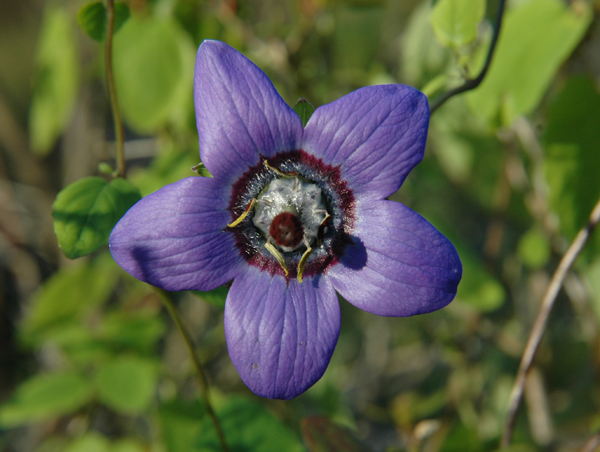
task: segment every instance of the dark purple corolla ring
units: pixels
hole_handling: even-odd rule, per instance
[[[303,393],[323,376],[334,350],[340,332],[340,310],[336,292],[349,302],[370,313],[387,316],[408,316],[430,312],[446,306],[455,296],[462,273],[461,261],[452,243],[420,215],[403,205],[386,199],[400,188],[407,175],[423,158],[429,121],[428,99],[418,90],[404,85],[369,86],[316,109],[306,125],[282,99],[267,76],[243,55],[222,42],[206,41],[199,48],[196,63],[194,94],[201,160],[213,177],[189,177],[148,195],[131,208],[113,229],[108,245],[115,260],[124,270],[141,280],[169,291],[214,289],[233,280],[226,301],[224,316],[226,339],[231,360],[249,389],[264,397],[288,399]]]

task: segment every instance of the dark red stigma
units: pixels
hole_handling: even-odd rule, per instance
[[[269,233],[274,242],[278,245],[293,248],[300,244],[304,236],[303,225],[300,219],[295,215],[289,212],[284,212],[277,215],[273,220],[270,226]]]

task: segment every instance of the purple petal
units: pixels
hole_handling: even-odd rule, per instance
[[[429,120],[429,108],[426,96],[416,89],[403,85],[382,85],[362,88],[316,110],[305,128],[304,150],[322,158],[325,163],[335,166],[341,165],[342,177],[347,180],[357,196],[363,194],[384,198],[397,191],[412,168],[423,159]]]
[[[252,391],[261,396],[280,399],[290,399],[305,391],[321,378],[330,360],[339,335],[340,325],[339,302],[331,284],[326,278],[305,278],[302,284],[293,279],[286,285],[285,279],[279,276],[272,277],[267,273],[251,266],[244,275],[235,279],[227,298],[225,309],[225,332],[230,356],[243,381]]]
[[[430,312],[446,306],[455,296],[463,272],[459,256],[451,242],[421,216],[400,203],[384,200],[368,203],[360,209],[360,219],[355,231],[354,244],[347,248],[341,262],[330,270],[327,275],[331,279],[336,290],[348,301],[361,309],[375,314],[387,316],[408,316]]]
[[[226,208],[228,201],[227,192],[215,178],[191,177],[166,186],[142,199],[129,210],[112,231],[109,242],[111,254],[117,263],[126,271],[138,279],[170,291],[191,290],[211,290],[233,279],[240,271],[241,266],[245,264],[234,244],[234,236],[224,230],[232,216]]]
[[[199,48],[196,61],[194,95],[201,159],[209,171],[216,177],[231,181],[238,179],[249,167],[258,163],[260,155],[269,157],[281,151],[295,150],[303,132],[302,124],[300,118],[282,99],[267,76],[255,65],[240,53],[226,44],[216,41],[204,41]]]

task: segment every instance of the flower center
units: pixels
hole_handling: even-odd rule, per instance
[[[315,183],[304,180],[299,176],[285,177],[273,180],[257,198],[255,214],[252,221],[257,228],[264,234],[267,239],[271,239],[283,252],[290,252],[300,249],[304,244],[304,240],[310,245],[314,245],[317,241],[320,226],[327,215],[327,211],[323,202],[321,190]]]
[[[269,234],[277,245],[294,249],[301,244],[304,234],[304,230],[301,220],[295,215],[289,212],[282,212],[274,218],[270,225]]]

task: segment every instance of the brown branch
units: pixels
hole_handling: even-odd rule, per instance
[[[491,64],[498,40],[501,28],[505,7],[505,0],[500,0],[498,6],[495,23],[494,31],[484,66],[477,77],[473,79],[469,79],[465,80],[464,84],[443,93],[430,104],[430,114],[432,114],[443,104],[452,97],[461,93],[475,89],[481,84]]]
[[[600,432],[598,432],[586,442],[580,452],[593,452],[597,450],[600,445]]]
[[[580,230],[560,262],[544,295],[541,306],[527,342],[510,396],[504,433],[502,438],[501,447],[506,448],[510,444],[516,419],[522,398],[527,375],[531,367],[546,328],[549,316],[567,274],[574,262],[585,246],[594,229],[600,220],[600,199],[592,211],[586,226]]]
[[[209,390],[209,385],[201,363],[196,352],[192,338],[188,331],[184,326],[174,304],[172,293],[159,288],[153,287],[159,295],[165,307],[169,313],[181,335],[184,341],[194,365],[201,388],[201,396],[206,407],[208,414],[215,429],[223,452],[229,452],[229,448],[226,442],[224,433],[210,401],[208,394]]]

